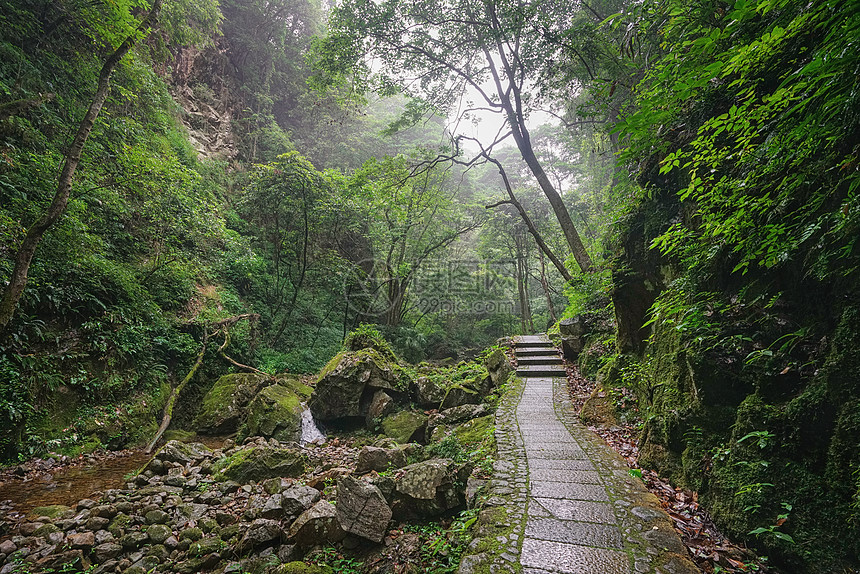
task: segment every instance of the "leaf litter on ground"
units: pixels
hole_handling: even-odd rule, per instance
[[[707,574],[729,574],[744,573],[777,574],[777,570],[770,566],[744,546],[734,543],[721,533],[699,501],[698,492],[675,487],[652,470],[641,470],[641,477],[647,489],[658,497],[663,507],[672,520],[675,528],[688,550],[693,561]],[[623,457],[631,469],[640,470],[639,461],[638,432],[632,424],[616,424],[608,427],[588,426],[589,430],[601,436],[605,442]],[[583,405],[596,388],[596,383],[581,375],[578,366],[566,362],[568,390],[576,412],[581,412]]]

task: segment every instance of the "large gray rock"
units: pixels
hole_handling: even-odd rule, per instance
[[[246,407],[262,388],[273,382],[274,378],[254,373],[242,373],[225,375],[219,378],[204,398],[202,408],[192,424],[200,434],[227,434],[237,431],[240,424],[245,418]]]
[[[490,386],[481,384],[480,388],[472,384],[453,384],[448,388],[445,396],[440,406],[440,410],[448,409],[468,404],[478,404],[482,402],[486,394],[481,387]]]
[[[283,532],[278,521],[264,518],[260,518],[253,521],[251,525],[248,527],[239,544],[239,551],[244,552],[261,547],[270,545],[280,541]]]
[[[594,330],[594,323],[583,316],[577,316],[572,318],[563,320],[559,322],[559,329],[561,337],[561,343],[562,351],[566,360],[571,361],[576,361],[579,355],[585,347],[587,338]]]
[[[290,527],[288,537],[291,542],[301,547],[308,547],[323,544],[338,542],[346,536],[337,519],[337,508],[330,502],[321,500],[300,515]]]
[[[213,454],[209,448],[200,443],[186,443],[174,440],[167,442],[153,457],[163,462],[171,462],[185,465],[211,457]]]
[[[279,383],[265,387],[255,396],[248,406],[246,419],[240,426],[238,436],[240,440],[248,436],[257,436],[272,437],[283,442],[297,442],[301,439],[303,403],[311,396],[312,389],[302,383],[297,379],[281,379]]]
[[[465,505],[465,484],[468,476],[471,472],[471,465],[458,466],[449,459],[432,459],[404,467],[395,479],[396,496],[392,504],[392,511],[396,517],[429,517],[436,516]]]
[[[383,448],[370,446],[366,446],[359,452],[355,472],[358,474],[374,471],[380,472],[405,466],[407,460],[406,451],[402,448]]]
[[[377,389],[396,390],[398,381],[395,366],[374,349],[365,349],[355,352],[341,352],[321,372],[308,405],[315,419],[322,421],[328,421],[352,417],[366,417],[373,395]]]
[[[337,517],[341,527],[345,531],[378,543],[382,542],[393,514],[382,493],[376,486],[349,476],[339,478],[337,485]]]
[[[416,463],[403,468],[396,479],[396,488],[398,492],[415,499],[431,500],[435,498],[439,487],[447,482],[451,481],[450,467],[454,463],[449,459],[432,459],[427,461]]]
[[[439,381],[426,376],[419,376],[415,384],[415,391],[417,402],[424,408],[438,408],[445,397],[447,388]]]
[[[393,398],[383,390],[379,389],[374,393],[368,408],[366,419],[367,426],[371,428],[374,422],[384,417],[393,411],[396,406]]]
[[[316,502],[320,500],[320,493],[317,489],[307,486],[294,486],[289,488],[281,493],[281,505],[286,516],[294,517],[302,513],[313,506]]]
[[[219,480],[231,480],[241,483],[256,482],[271,478],[284,477],[299,477],[306,469],[306,457],[302,452],[296,449],[284,448],[276,448],[268,446],[257,445],[247,447],[216,463],[214,477]]]
[[[487,415],[490,411],[488,407],[484,404],[467,404],[447,409],[431,416],[428,422],[428,432],[432,433],[432,429],[436,427],[453,425]]]

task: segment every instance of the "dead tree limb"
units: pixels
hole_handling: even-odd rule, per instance
[[[154,438],[145,450],[147,454],[151,452],[155,445],[169,426],[172,419],[172,413],[177,399],[180,393],[197,372],[202,363],[203,358],[207,347],[208,339],[208,331],[204,331],[204,338],[202,347],[193,366],[184,379],[173,389],[171,394],[165,407],[161,424]]]

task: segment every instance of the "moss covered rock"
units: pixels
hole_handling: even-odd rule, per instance
[[[297,378],[283,378],[276,384],[265,387],[258,393],[250,403],[247,410],[247,416],[239,429],[239,439],[249,436],[258,436],[273,437],[280,441],[299,441],[301,437],[303,404],[311,395],[313,389],[301,383]]]
[[[366,417],[374,393],[380,389],[392,392],[404,391],[401,379],[402,371],[397,364],[390,361],[374,349],[369,348],[354,352],[342,352],[329,362],[320,374],[309,403],[309,407],[316,420],[329,421],[354,417]]]
[[[51,519],[57,519],[61,517],[72,509],[66,505],[57,505],[52,505],[33,508],[33,510],[28,514],[33,517],[47,517]]]
[[[382,427],[385,435],[393,439],[399,443],[404,444],[415,440],[422,443],[424,436],[424,432],[428,420],[428,416],[418,412],[412,411],[403,411],[390,415],[382,420]]]
[[[496,348],[489,353],[484,360],[484,364],[487,369],[489,375],[493,386],[497,387],[507,382],[508,378],[513,371],[504,352],[500,349]]]
[[[272,382],[273,378],[255,373],[227,374],[219,378],[204,398],[202,408],[193,422],[193,426],[200,434],[227,434],[236,432],[245,416],[247,406],[260,390]]]
[[[453,434],[462,445],[481,443],[494,429],[494,415],[490,415],[470,420],[454,427]]]
[[[233,454],[218,461],[213,468],[215,479],[220,480],[232,480],[240,483],[257,482],[270,478],[283,477],[298,477],[305,471],[307,462],[305,456],[298,450],[286,448],[275,448],[267,446],[252,446],[240,450]]]

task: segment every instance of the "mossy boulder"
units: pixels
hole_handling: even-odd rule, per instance
[[[612,426],[618,424],[615,412],[615,406],[611,397],[602,387],[597,386],[583,404],[580,414],[580,418],[584,424],[599,426]]]
[[[475,384],[465,383],[466,384],[455,383],[448,388],[444,398],[440,406],[441,409],[448,409],[469,404],[477,404],[481,403],[486,393],[482,394]]]
[[[412,441],[423,442],[428,416],[418,412],[412,411],[403,411],[390,415],[382,420],[382,427],[385,435],[393,439],[399,443],[404,444]]]
[[[504,352],[500,349],[496,348],[491,351],[484,359],[484,364],[487,370],[491,380],[492,386],[497,387],[507,382],[508,379],[513,370]]]
[[[445,398],[447,389],[443,382],[436,377],[424,376],[419,376],[416,381],[415,388],[415,397],[419,405],[425,408],[437,408]]]
[[[454,427],[452,432],[460,444],[476,444],[482,442],[494,428],[494,415],[489,415],[470,420]]]
[[[380,389],[395,393],[405,390],[401,381],[402,371],[397,364],[390,361],[374,349],[369,348],[353,352],[342,352],[332,359],[320,374],[308,405],[315,418],[320,421],[330,421],[355,417],[366,417],[375,392]]]
[[[216,480],[232,480],[239,483],[258,482],[266,479],[280,477],[298,477],[305,471],[307,462],[306,458],[298,449],[282,448],[275,448],[267,446],[250,446],[218,461],[213,468]]]
[[[228,374],[219,378],[204,398],[202,408],[193,422],[193,426],[200,434],[228,434],[237,431],[246,414],[246,407],[262,388],[272,383],[273,378],[255,373]]]
[[[264,387],[249,404],[245,421],[241,424],[238,435],[240,439],[249,436],[258,436],[273,437],[280,441],[299,441],[301,437],[303,404],[311,395],[312,389],[295,378],[289,379],[282,379],[276,384]]]
[[[33,510],[28,514],[33,517],[47,517],[51,519],[56,519],[60,518],[72,509],[68,506],[56,504],[58,505],[54,505],[44,506],[33,508]]]

